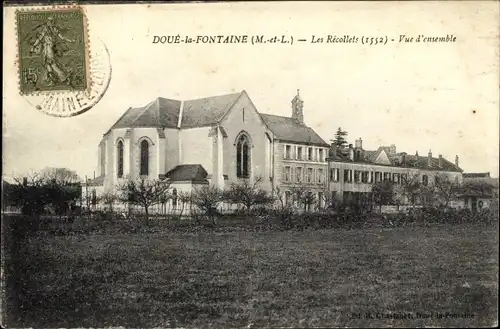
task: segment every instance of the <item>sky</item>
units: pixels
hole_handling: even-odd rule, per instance
[[[83,114],[68,118],[55,118],[39,112],[19,95],[15,62],[16,40],[13,8],[4,9],[3,175],[12,177],[49,167],[67,167],[80,175],[92,177],[97,165],[97,147],[104,133],[130,107],[145,105],[158,96],[182,100],[246,91],[260,112],[291,116],[291,101],[299,88],[303,100],[305,122],[329,143],[338,127],[347,131],[349,142],[362,137],[364,149],[376,149],[381,145],[395,144],[398,151],[426,155],[431,149],[434,156],[441,154],[452,162],[457,154],[464,172],[489,172],[498,178],[499,144],[499,10],[495,1],[453,2],[366,3],[362,2],[340,3],[251,3],[120,5],[85,5],[90,33],[96,34],[108,48],[112,67],[112,78],[107,92],[98,104]],[[153,36],[184,35],[287,35],[310,40],[312,36],[362,36],[395,38],[396,42],[374,46],[336,43],[268,44],[152,44]],[[416,36],[420,34],[431,37],[452,34],[457,38],[455,43],[398,43],[399,35]]]

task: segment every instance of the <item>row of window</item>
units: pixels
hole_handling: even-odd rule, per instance
[[[401,184],[406,181],[408,177],[406,173],[396,173],[373,171],[364,171],[345,169],[343,172],[343,181],[347,183],[374,183],[382,181],[390,181],[396,184]],[[341,180],[340,173],[340,169],[336,168],[332,168],[330,171],[330,181],[337,182]],[[422,175],[421,179],[421,183],[426,187],[429,183],[429,179],[428,175]],[[438,179],[436,176],[436,183]]]
[[[309,147],[294,145],[285,145],[284,150],[284,159],[291,160],[299,160],[308,161],[325,162],[326,160],[326,150],[323,148],[313,147]]]
[[[147,140],[143,140],[140,144],[140,174],[145,176],[149,175],[149,144]],[[123,141],[119,140],[117,144],[117,177],[122,178],[124,174],[124,146]]]
[[[236,148],[236,174],[238,178],[248,178],[250,171],[250,163],[249,140],[246,135],[242,135],[238,140]],[[140,175],[149,175],[149,144],[147,140],[143,140],[140,144]],[[124,146],[123,141],[119,140],[117,143],[117,177],[122,178],[124,174]]]
[[[324,174],[324,170],[321,168],[306,168],[305,173],[303,167],[297,167],[285,166],[283,170],[283,182],[295,182],[300,183],[302,182],[314,184],[314,183],[321,184],[325,182]]]

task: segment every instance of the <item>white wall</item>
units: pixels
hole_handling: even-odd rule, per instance
[[[180,131],[180,143],[181,153],[180,164],[201,164],[209,175],[213,173],[212,156],[213,158],[212,147],[212,137],[209,137],[210,127],[202,127],[198,128],[184,129]]]
[[[267,129],[260,116],[247,95],[243,93],[236,102],[231,110],[221,123],[227,134],[227,138],[224,138],[223,153],[223,174],[228,176],[228,184],[237,181],[236,162],[236,140],[239,134],[244,131],[248,134],[251,140],[252,146],[250,150],[250,178],[254,179],[259,176],[263,178],[261,187],[270,191],[271,189],[271,183],[269,177],[269,173],[266,169],[266,156],[270,158],[266,151],[267,138],[265,134],[267,133],[272,137],[272,132]]]

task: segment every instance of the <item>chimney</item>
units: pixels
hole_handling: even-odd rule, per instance
[[[459,167],[459,158],[457,154],[455,158],[455,163],[456,167]]]
[[[418,150],[417,150],[415,154],[416,157],[418,158],[419,157]]]
[[[392,156],[393,155],[396,153],[396,148],[395,144],[391,144],[389,148],[389,152]]]
[[[297,89],[297,95],[293,98],[292,103],[292,118],[297,120],[302,124],[304,124],[303,111],[303,102],[299,94],[299,89]]]
[[[432,152],[433,151],[429,150],[428,157],[428,167],[432,167]]]
[[[438,167],[441,168],[443,167],[443,158],[441,154],[439,154],[439,158],[437,159],[439,159],[438,163]]]
[[[362,148],[362,141],[361,136],[359,139],[355,141],[355,148],[363,149]]]

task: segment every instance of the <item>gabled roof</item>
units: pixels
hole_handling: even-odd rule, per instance
[[[406,161],[413,163],[415,167],[420,169],[435,170],[441,170],[448,171],[461,172],[462,170],[454,164],[444,158],[442,160],[442,167],[439,167],[439,158],[432,157],[430,167],[429,164],[428,157],[426,156],[406,155]]]
[[[173,169],[169,171],[166,175],[170,182],[185,182],[187,181],[197,183],[208,183],[207,178],[206,180],[208,174],[205,169],[201,165],[197,164],[190,165],[178,165]]]
[[[243,92],[230,94],[184,101],[175,100],[159,97],[145,106],[128,109],[122,116],[110,129],[123,128],[147,127],[168,128],[178,128],[179,116],[182,115],[180,128],[190,128],[208,126],[218,122],[232,106]]]
[[[128,109],[122,116],[110,129],[123,128],[148,127],[165,128],[192,128],[208,126],[212,126],[220,122],[231,109],[241,95],[246,94],[245,90],[241,92],[209,97],[183,101],[169,99],[160,97],[145,106]],[[267,114],[260,114],[263,121],[279,140],[315,145],[328,146],[328,144],[312,129],[292,118]]]
[[[183,105],[182,115],[181,128],[189,128],[207,126],[212,125],[220,121],[231,108],[243,92],[237,93],[197,99],[185,101]]]
[[[110,129],[122,128],[143,127],[162,127],[177,128],[181,102],[179,101],[158,97],[157,99],[142,107],[135,108],[131,108],[125,112],[122,116]]]
[[[464,181],[460,192],[461,196],[467,196],[492,197],[494,193],[492,192],[498,188],[498,180],[493,179],[489,179],[490,181],[481,180],[479,181]]]
[[[453,163],[442,157],[442,166],[439,168],[439,158],[431,157],[431,164],[429,167],[428,157],[424,156],[410,155],[404,152],[395,153],[391,154],[388,147],[381,146],[376,150],[362,150],[361,157],[355,161],[351,161],[349,155],[349,149],[347,148],[340,149],[336,147],[336,154],[333,154],[333,149],[330,150],[329,157],[330,161],[347,161],[358,163],[365,163],[384,166],[390,166],[412,168],[430,170],[441,170],[446,171],[461,172],[462,170]],[[388,156],[391,163],[389,165],[375,162],[381,152],[385,152]],[[401,165],[401,161],[404,154],[405,163]]]
[[[293,118],[268,114],[260,114],[265,123],[268,127],[278,139],[284,141],[308,144],[324,146],[329,146],[313,129],[302,124],[297,120]]]

